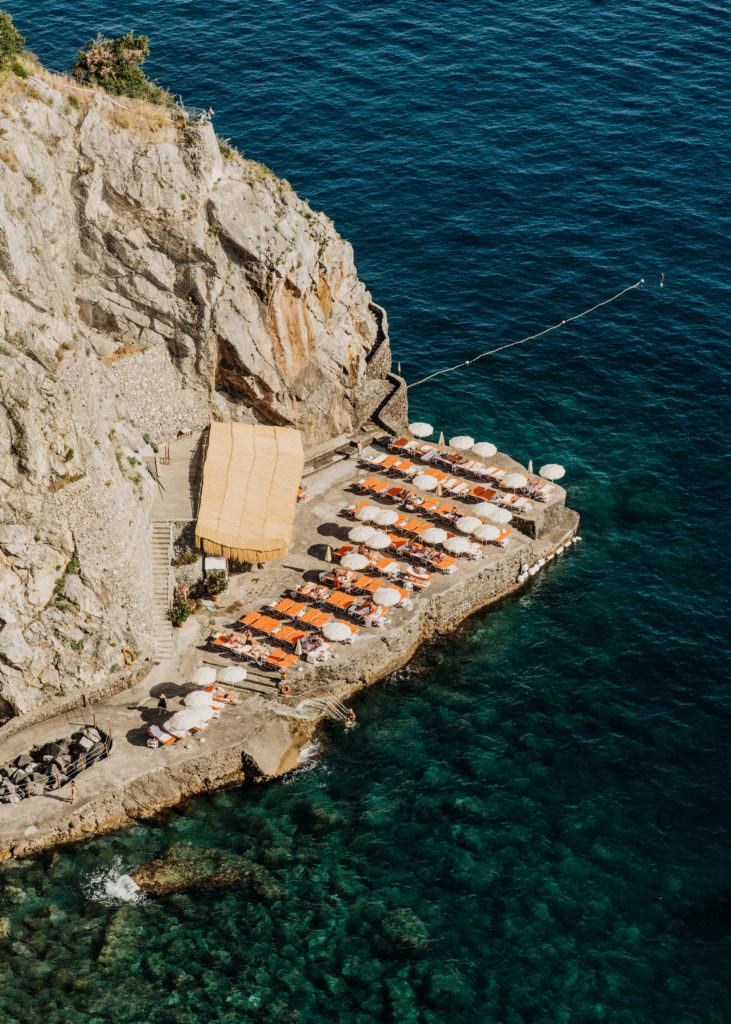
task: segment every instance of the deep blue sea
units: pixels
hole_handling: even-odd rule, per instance
[[[164,820],[2,870],[0,904],[10,932],[0,943],[0,1021],[30,1024],[255,1024],[475,1024],[727,1024],[731,1019],[731,770],[727,563],[729,312],[729,7],[719,2],[406,2],[358,4],[280,0],[49,2],[6,0],[17,24],[46,65],[63,69],[95,32],[139,31],[150,36],[149,74],[194,105],[213,106],[218,134],[286,178],[352,242],[360,275],[389,316],[394,354],[407,380],[551,325],[644,278],[645,285],[571,326],[412,390],[412,418],[493,442],[519,459],[565,464],[569,502],[581,512],[583,542],[500,607],[485,612],[359,700],[356,730],[331,729],[313,765],[265,788],[241,789],[193,802]],[[175,841],[234,849],[257,865],[257,885],[124,905],[110,895],[110,880]]]

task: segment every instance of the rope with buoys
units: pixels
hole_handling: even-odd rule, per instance
[[[134,651],[128,648],[123,648],[122,653],[124,660],[127,665],[131,665],[135,663],[137,657]]]
[[[579,314],[567,318],[556,324],[537,333],[481,353],[469,360],[464,361],[454,366],[442,369],[407,385],[408,389],[428,381],[440,375],[452,372],[469,365],[485,357],[541,337],[571,322],[582,318],[599,308],[615,301],[628,292],[637,288],[645,282],[643,278],[634,284],[625,288],[616,294],[600,302]]]

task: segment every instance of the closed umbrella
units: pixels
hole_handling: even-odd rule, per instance
[[[213,694],[203,690],[197,690],[188,693],[184,699],[184,704],[189,708],[204,707],[210,709],[215,698]]]
[[[467,435],[459,435],[449,440],[449,446],[461,450],[467,450],[473,448],[475,442],[474,438]]]
[[[367,505],[359,509],[354,514],[355,518],[361,522],[370,522],[382,511],[379,506]]]
[[[439,446],[444,446],[445,442],[444,433],[440,431],[438,442]]]
[[[326,545],[325,553],[324,554],[324,558],[326,562],[331,563],[332,561],[332,551],[330,545]]]
[[[436,489],[438,484],[437,478],[430,474],[420,473],[415,476],[412,481],[415,486],[422,490],[429,491]]]
[[[234,684],[242,682],[246,677],[246,670],[240,666],[228,666],[218,671],[218,680],[225,683]]]
[[[349,532],[348,536],[351,541],[355,543],[366,543],[373,534],[377,532],[374,528],[366,525],[363,525],[352,528]]]
[[[476,528],[480,527],[482,525],[481,520],[474,516],[468,516],[461,516],[456,522],[457,529],[462,533],[469,534],[474,532]]]
[[[377,550],[384,549],[390,546],[391,542],[389,535],[383,532],[378,531],[373,533],[366,543],[368,547]]]
[[[559,464],[548,464],[541,467],[539,471],[539,475],[544,478],[552,481],[556,481],[562,478],[565,474],[565,468]]]
[[[193,675],[191,681],[197,685],[204,687],[213,683],[216,681],[217,673],[215,668],[204,666],[198,669]]]
[[[496,446],[488,442],[479,442],[472,446],[472,450],[478,457],[487,458],[494,456],[496,454],[497,450]]]
[[[378,514],[373,521],[379,526],[390,526],[397,522],[399,518],[399,514],[393,509],[380,509]]]
[[[420,539],[425,543],[430,545],[443,543],[447,538],[447,531],[444,530],[438,527],[430,527],[420,535]]]
[[[500,536],[500,529],[496,526],[492,524],[482,524],[474,530],[474,536],[481,541],[492,541],[496,539]]]
[[[502,487],[513,490],[520,490],[526,487],[528,483],[528,478],[523,474],[512,472],[507,474],[500,482]]]
[[[390,587],[381,587],[374,593],[373,598],[375,603],[384,607],[390,607],[397,604],[402,598],[400,592],[394,588]]]
[[[429,424],[425,422],[416,422],[409,425],[409,431],[414,437],[421,438],[425,438],[431,436],[435,429]]]
[[[352,632],[347,624],[337,621],[333,621],[325,624],[322,631],[326,639],[335,642],[341,642],[347,640],[352,636]]]
[[[464,537],[458,537],[454,536],[449,538],[444,542],[443,547],[448,551],[455,554],[459,554],[467,552],[470,548],[470,542]]]
[[[341,558],[341,566],[350,570],[359,571],[365,568],[368,563],[368,559],[363,555],[357,552],[349,552]]]

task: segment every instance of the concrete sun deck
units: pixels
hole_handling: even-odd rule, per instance
[[[436,574],[429,590],[414,594],[411,608],[389,609],[386,628],[363,627],[354,644],[335,644],[335,657],[320,667],[300,662],[287,673],[292,692],[287,698],[278,694],[278,672],[265,672],[244,662],[248,678],[239,686],[225,686],[238,697],[239,704],[225,709],[202,735],[152,750],[146,744],[148,724],[166,720],[155,708],[161,691],[168,697],[168,716],[182,707],[181,697],[195,687],[188,681],[200,665],[223,667],[239,660],[206,650],[207,637],[235,624],[235,620],[252,610],[262,610],[305,578],[314,580],[328,566],[324,560],[325,547],[343,544],[355,521],[343,514],[343,509],[364,499],[353,487],[358,480],[380,473],[363,470],[354,459],[346,459],[306,477],[306,490],[311,499],[297,509],[293,543],[287,556],[258,570],[231,576],[230,586],[212,613],[201,608],[176,634],[176,651],[169,661],[154,666],[142,682],[90,709],[79,709],[29,728],[9,738],[0,750],[0,764],[12,761],[19,753],[69,734],[95,715],[100,726],[113,732],[114,746],[111,756],[78,776],[78,801],[71,807],[67,786],[55,794],[33,797],[16,804],[0,804],[0,859],[81,838],[149,816],[191,794],[212,790],[226,784],[274,777],[293,769],[322,717],[322,711],[308,703],[313,697],[331,695],[344,699],[405,664],[423,640],[448,632],[470,613],[516,590],[519,565],[548,555],[576,530],[579,516],[564,507],[565,491],[557,486],[547,509],[539,512],[547,529],[537,540],[515,529],[505,550],[488,544],[482,560],[459,559],[453,575]],[[512,460],[499,454],[494,461],[507,469],[523,469]],[[468,513],[471,504],[447,497]],[[375,498],[374,503],[394,507]]]

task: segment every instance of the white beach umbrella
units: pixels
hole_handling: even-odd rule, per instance
[[[507,473],[500,482],[502,487],[514,490],[519,490],[525,488],[528,483],[528,478],[523,474],[515,472]]]
[[[430,474],[420,473],[415,476],[412,481],[415,486],[422,490],[429,491],[436,489],[438,484],[437,478]]]
[[[402,597],[401,593],[393,587],[381,587],[373,594],[373,602],[384,607],[390,607],[395,605],[401,601]]]
[[[387,533],[376,531],[372,535],[366,542],[368,547],[375,550],[385,549],[390,546],[391,540]]]
[[[409,431],[414,437],[421,438],[425,438],[431,436],[435,429],[429,424],[425,422],[416,422],[409,425]]]
[[[459,554],[467,552],[470,547],[470,542],[464,537],[453,536],[448,538],[442,546],[448,551],[455,554]]]
[[[347,624],[337,621],[332,621],[325,624],[322,631],[326,639],[335,642],[341,642],[346,640],[353,635]]]
[[[562,478],[565,474],[565,468],[559,464],[548,464],[541,467],[539,471],[539,475],[544,478],[552,481],[556,481]]]
[[[397,522],[399,518],[399,514],[393,509],[379,509],[378,515],[372,520],[379,526],[390,526]]]
[[[456,522],[457,529],[462,533],[469,534],[474,532],[476,528],[480,527],[482,525],[481,520],[474,516],[467,515],[459,518]]]
[[[341,560],[341,566],[347,569],[357,571],[364,569],[368,563],[368,559],[363,555],[357,552],[350,552],[343,556]]]
[[[497,506],[485,501],[486,502],[481,502],[474,506],[472,510],[473,514],[485,519],[492,519],[495,511],[497,511]]]
[[[498,527],[492,524],[482,524],[474,530],[474,534],[475,538],[483,542],[495,540],[499,537],[501,531]]]
[[[478,457],[487,458],[494,456],[497,452],[497,448],[494,444],[487,442],[479,442],[472,446],[472,450]]]
[[[444,446],[445,442],[444,434],[443,431],[440,431],[438,442],[439,446]]]
[[[509,509],[496,507],[495,509],[495,513],[490,517],[492,522],[505,525],[511,522],[512,518],[512,514]]]
[[[372,505],[366,505],[359,509],[354,513],[354,517],[361,522],[370,522],[376,517],[381,510],[380,507]]]
[[[197,685],[202,686],[206,686],[215,683],[217,675],[216,669],[212,667],[204,666],[198,669],[193,675],[191,681]]]
[[[451,447],[460,450],[467,450],[472,448],[475,444],[475,439],[467,435],[459,435],[449,439],[449,445]]]
[[[431,527],[420,534],[420,539],[427,544],[442,544],[447,538],[447,532],[441,528],[437,527]]]
[[[246,670],[240,666],[228,666],[218,671],[218,680],[225,683],[234,684],[242,682],[246,677]]]
[[[179,731],[187,731],[200,725],[210,720],[213,715],[213,711],[211,707],[199,706],[197,707],[189,708],[176,712],[169,721],[165,723],[165,727]]]
[[[366,543],[373,534],[377,532],[374,528],[366,525],[361,525],[351,529],[348,534],[349,540],[355,543]]]
[[[215,698],[213,694],[203,690],[197,690],[188,693],[184,699],[184,704],[189,708],[204,707],[210,709]]]

